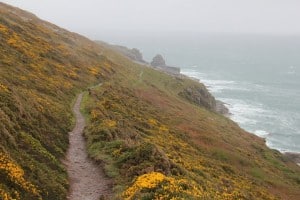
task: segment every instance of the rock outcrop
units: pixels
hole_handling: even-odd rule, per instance
[[[225,116],[229,117],[231,114],[229,110],[225,105],[225,103],[219,100],[216,100],[216,109],[215,109],[217,113],[221,114]]]
[[[179,75],[180,73],[180,68],[177,67],[167,66],[165,61],[162,55],[158,54],[153,58],[153,59],[151,63],[150,63],[152,67],[159,69],[169,74],[174,75]]]
[[[115,50],[116,50],[122,54],[123,55],[127,57],[132,60],[142,63],[147,63],[143,58],[143,56],[139,49],[135,48],[131,49],[128,48],[123,46],[122,46],[117,45],[113,46]]]
[[[189,87],[180,92],[179,95],[180,96],[197,105],[200,106],[204,107],[212,111],[216,111],[216,101],[214,97],[210,94],[204,85],[201,87],[202,86],[197,86]]]
[[[135,48],[134,48],[130,50],[130,52],[132,55],[133,59],[134,59],[140,62],[146,62],[143,60],[143,56],[139,49]]]
[[[300,153],[297,153],[288,152],[284,153],[285,156],[286,157],[296,163],[300,166]]]
[[[162,55],[158,54],[152,59],[152,60],[151,64],[150,62],[151,66],[155,67],[159,67],[166,66],[165,60],[164,59]]]

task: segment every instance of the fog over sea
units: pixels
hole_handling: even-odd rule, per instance
[[[266,139],[267,145],[282,152],[300,152],[300,36],[275,36],[241,35],[200,35],[196,34],[176,36],[171,35],[134,36],[115,39],[107,37],[106,41],[130,47],[135,47],[141,50],[146,61],[150,61],[155,54],[159,53],[164,56],[168,65],[180,67],[183,74],[200,79],[200,82],[204,83],[216,98],[226,103],[232,114],[231,119],[238,123],[241,127],[248,131]]]

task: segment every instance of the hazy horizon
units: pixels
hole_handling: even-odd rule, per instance
[[[3,2],[31,12],[43,19],[49,21],[69,30],[75,32],[82,34],[92,39],[100,39],[110,37],[121,37],[125,35],[140,35],[147,34],[151,35],[184,34],[196,33],[203,34],[244,34],[267,35],[300,35],[300,26],[298,25],[300,1],[292,0],[280,1],[282,0],[256,0],[248,1],[228,0],[224,1],[212,0],[170,0],[160,1],[156,0],[150,1],[131,0],[123,1],[117,0],[107,1],[101,0],[97,1],[93,0],[77,1],[66,0],[62,1],[54,0],[46,0],[42,1],[30,0],[25,1],[15,0],[4,0]]]

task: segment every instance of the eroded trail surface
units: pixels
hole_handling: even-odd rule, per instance
[[[85,125],[85,120],[83,116],[80,111],[80,105],[82,100],[83,94],[81,93],[78,97],[74,106],[73,111],[76,117],[76,125],[72,132],[69,133],[69,141],[70,143],[65,162],[67,169],[69,177],[70,185],[70,189],[68,197],[69,200],[98,200],[102,196],[109,198],[111,193],[110,183],[109,179],[105,177],[103,170],[89,158],[86,151],[85,140],[83,136],[83,132]]]

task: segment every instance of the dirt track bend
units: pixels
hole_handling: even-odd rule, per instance
[[[111,191],[111,183],[109,179],[105,177],[103,170],[89,158],[86,151],[85,140],[83,136],[83,131],[86,123],[84,118],[80,111],[80,106],[83,96],[82,92],[78,97],[74,106],[73,109],[76,119],[76,124],[72,132],[69,133],[69,148],[67,152],[65,163],[68,172],[70,187],[68,198],[70,200],[98,200],[102,196],[109,198]]]

